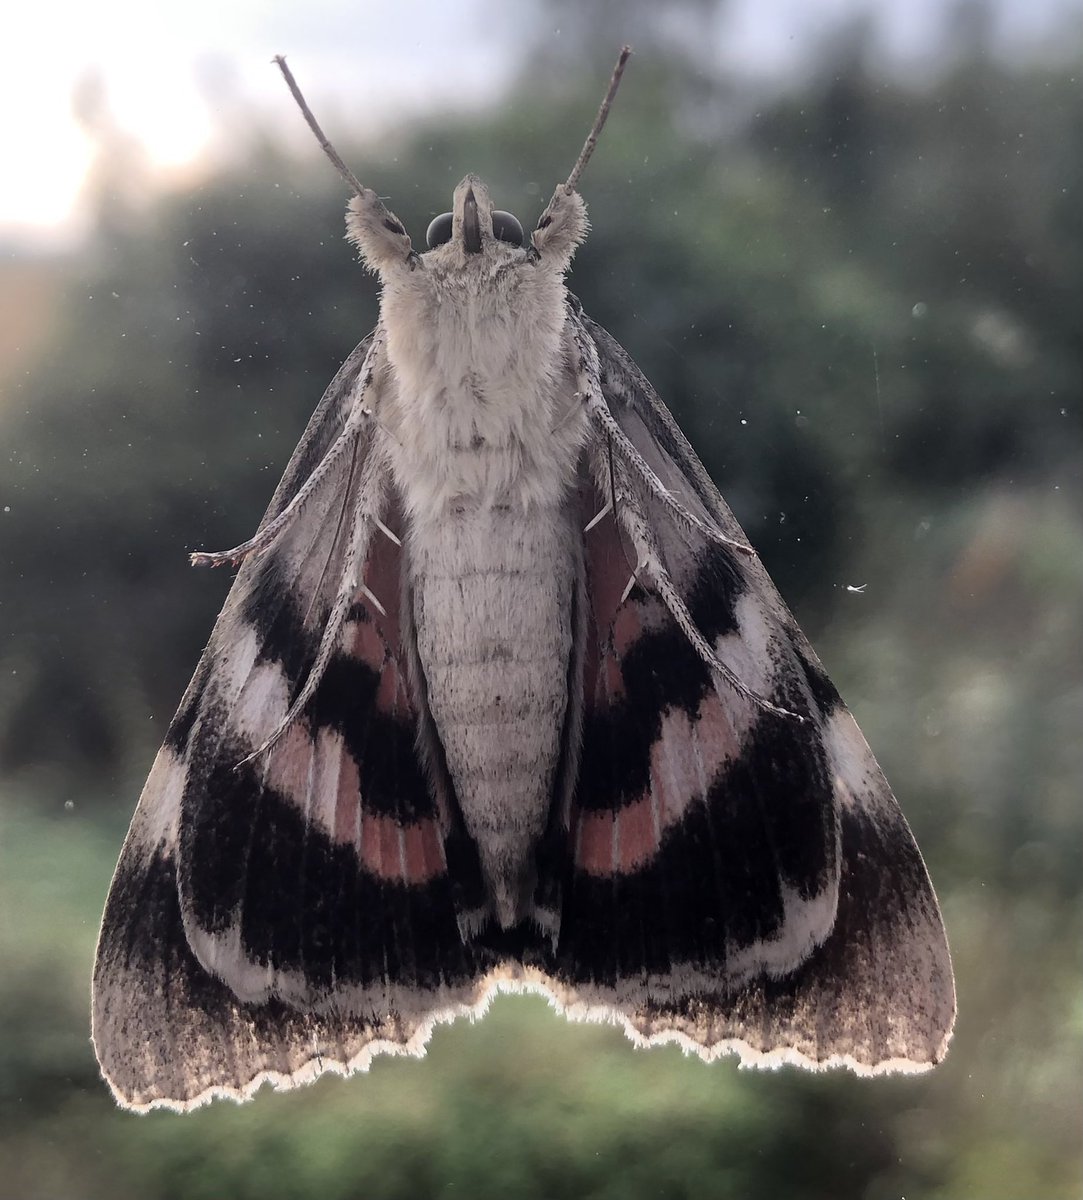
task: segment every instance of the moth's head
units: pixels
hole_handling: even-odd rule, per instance
[[[419,255],[401,223],[368,188],[352,199],[347,209],[347,236],[358,246],[363,262],[383,278],[404,270],[428,270],[445,277],[455,274],[490,276],[495,268],[547,269],[563,274],[567,269],[575,250],[586,236],[588,225],[585,205],[579,193],[560,185],[529,238],[514,214],[494,208],[487,185],[472,173],[461,181],[453,193],[452,210],[433,219],[426,234],[427,250]]]

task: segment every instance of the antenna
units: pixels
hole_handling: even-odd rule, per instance
[[[594,151],[598,140],[606,121],[621,80],[626,63],[632,52],[630,46],[624,45],[621,50],[610,80],[607,90],[590,131],[574,167],[567,180],[565,186],[568,190],[575,190],[579,179]],[[285,71],[284,63],[279,60],[281,65]],[[303,105],[304,100],[298,100]],[[310,121],[314,128],[318,128]]]
[[[364,195],[366,190],[342,159],[325,135],[310,109],[285,60],[283,55],[276,55],[273,60],[278,66],[293,96],[310,128],[318,140],[321,147],[344,179],[359,196]]]

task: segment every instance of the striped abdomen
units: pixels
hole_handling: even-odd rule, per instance
[[[533,853],[547,823],[568,703],[568,667],[572,646],[572,604],[580,544],[568,505],[549,509],[502,506],[460,508],[432,521],[414,521],[406,543],[420,663],[425,677],[429,704],[467,828],[477,845],[495,917],[507,928],[527,915],[534,881]]]

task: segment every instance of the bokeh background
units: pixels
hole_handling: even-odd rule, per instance
[[[0,1196],[32,1200],[196,1198],[665,1197],[1064,1200],[1081,1194],[1083,734],[1083,13],[1069,3],[718,0],[480,3],[141,4],[110,0],[94,6],[24,6],[13,15],[2,80],[5,154],[0,229]],[[576,156],[621,40],[638,50],[584,185],[595,228],[573,267],[572,288],[644,367],[698,448],[861,722],[915,827],[942,901],[957,967],[960,1015],[949,1060],[920,1079],[742,1072],[665,1050],[635,1052],[614,1029],[568,1026],[537,1000],[501,999],[483,1022],[440,1029],[425,1060],[379,1061],[369,1075],[180,1116],[119,1113],[99,1079],[88,1039],[88,986],[97,921],[125,826],[154,752],[229,583],[222,573],[191,572],[186,550],[235,544],[252,530],[307,416],[339,363],[373,322],[377,295],[342,240],[345,188],[315,147],[268,59],[285,51],[327,130],[363,180],[382,192],[419,241],[465,171],[476,170],[528,228]]]

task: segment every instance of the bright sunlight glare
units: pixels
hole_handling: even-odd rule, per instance
[[[75,239],[81,231],[80,201],[97,155],[123,147],[150,175],[196,164],[209,153],[226,154],[237,116],[283,108],[280,82],[269,63],[275,53],[289,53],[311,98],[329,115],[348,112],[353,133],[442,105],[487,101],[513,76],[526,46],[561,34],[545,4],[524,4],[513,22],[495,22],[485,0],[371,0],[360,8],[334,0],[307,0],[305,6],[249,0],[190,0],[185,6],[148,4],[141,0],[100,0],[37,2],[8,7],[5,24],[7,55],[0,76],[0,110],[5,113],[6,174],[0,192],[0,240],[46,246]],[[732,0],[718,8],[704,58],[738,63],[749,76],[788,76],[812,43],[869,6],[864,0],[783,0],[765,7],[756,0]],[[888,54],[929,56],[952,6],[947,0],[876,0],[874,4]],[[1050,30],[1071,0],[1032,0],[1030,33]],[[1011,13],[1013,0],[999,0],[1000,32],[1023,35]]]

